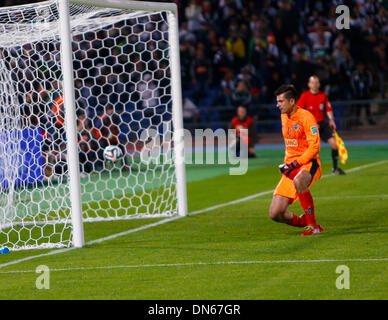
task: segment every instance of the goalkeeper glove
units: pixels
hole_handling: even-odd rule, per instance
[[[300,167],[301,165],[295,160],[290,163],[287,163],[279,165],[280,172],[286,176],[288,177],[294,169],[296,169]]]

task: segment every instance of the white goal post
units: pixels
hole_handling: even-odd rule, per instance
[[[0,168],[0,213],[0,247],[6,246],[13,250],[75,246],[81,248],[84,244],[83,222],[187,215],[187,202],[186,187],[177,6],[172,3],[114,0],[49,0],[33,4],[0,9]],[[103,156],[104,147],[115,145],[121,149],[123,156],[115,163],[109,163]],[[155,161],[143,163],[142,154],[151,154],[156,150]]]

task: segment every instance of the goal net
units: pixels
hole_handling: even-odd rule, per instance
[[[151,217],[165,217],[177,214],[185,215],[185,192],[179,191],[177,177],[184,177],[184,167],[177,165],[175,132],[180,125],[180,80],[174,79],[172,67],[172,51],[177,49],[177,43],[171,44],[173,31],[170,24],[171,11],[149,6],[150,10],[135,10],[129,5],[132,1],[121,1],[127,5],[124,9],[75,4],[69,4],[72,60],[70,67],[64,63],[60,16],[60,0],[52,0],[44,2],[0,9],[0,247],[5,246],[15,250],[35,248],[67,247],[73,244],[72,200],[70,196],[73,183],[80,185],[82,219],[86,222]],[[74,107],[77,119],[68,119],[64,101],[64,73],[73,68]],[[69,153],[70,136],[67,130],[69,121],[76,121],[78,154],[73,159]],[[105,160],[104,151],[107,146],[117,146],[123,155],[114,162]],[[73,181],[68,168],[71,161],[79,161],[79,181]]]

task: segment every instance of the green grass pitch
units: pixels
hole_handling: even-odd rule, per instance
[[[0,299],[388,299],[388,162],[377,162],[388,159],[388,146],[376,146],[348,147],[350,159],[344,170],[360,167],[344,176],[331,176],[330,151],[324,147],[321,152],[324,178],[315,183],[311,189],[315,201],[317,221],[325,228],[325,233],[305,238],[298,235],[302,230],[273,222],[267,217],[271,193],[183,218],[101,242],[92,243],[81,249],[75,249],[51,255],[43,255],[56,250],[39,250],[12,252],[8,255],[0,255]],[[282,160],[283,150],[258,150],[259,159],[250,160],[248,173],[241,176],[227,175],[228,167],[189,166],[187,171],[189,212],[192,212],[274,189],[280,177],[277,166]],[[88,242],[157,222],[162,219],[145,219],[128,221],[85,223],[85,237]],[[35,285],[38,275],[35,269],[40,265],[47,265],[50,269],[50,290],[38,290]],[[350,269],[350,289],[336,289],[336,267],[344,264]],[[302,214],[301,209],[298,202],[290,207],[296,214]],[[42,256],[32,259],[27,258],[38,255]]]

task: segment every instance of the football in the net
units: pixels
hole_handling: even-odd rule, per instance
[[[112,162],[116,162],[122,158],[123,154],[121,149],[117,146],[109,146],[104,149],[104,157],[107,161]]]

